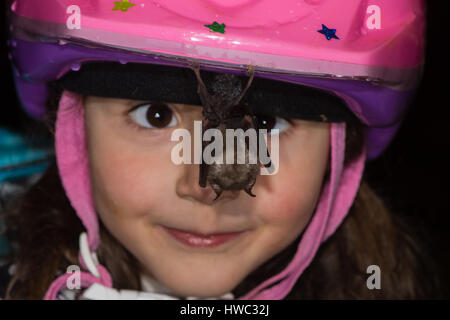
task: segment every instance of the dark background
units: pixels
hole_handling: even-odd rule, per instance
[[[450,288],[450,201],[449,172],[448,168],[450,164],[449,115],[448,109],[450,105],[448,101],[450,70],[450,50],[448,44],[450,40],[450,16],[449,1],[444,0],[438,1],[427,1],[428,9],[426,64],[424,76],[416,97],[396,137],[383,155],[374,161],[368,163],[365,175],[369,183],[386,202],[394,214],[407,217],[417,230],[417,236],[421,238],[429,248],[429,252],[438,265],[442,268],[441,281],[444,288]],[[0,17],[1,36],[0,43],[0,69],[2,78],[0,108],[0,126],[5,126],[25,132],[34,130],[35,125],[19,106],[14,87],[7,52],[6,42],[8,27],[4,24],[6,12],[2,11]],[[450,292],[446,291],[446,297],[450,299]]]

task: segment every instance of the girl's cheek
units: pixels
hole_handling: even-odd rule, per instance
[[[121,208],[124,213],[139,215],[147,215],[151,212],[155,212],[161,205],[169,205],[166,200],[171,191],[170,182],[172,186],[174,183],[170,175],[170,170],[167,170],[167,161],[159,161],[162,159],[155,158],[150,161],[146,161],[140,165],[136,164],[136,171],[130,169],[123,172],[116,172],[117,181],[113,183],[115,186],[110,195],[118,200],[117,206]],[[138,170],[139,166],[142,169]]]
[[[329,145],[328,130],[324,129],[320,134],[315,136],[314,139],[305,139],[301,137],[296,137],[297,139],[290,141],[290,145],[280,145],[280,159],[278,173],[272,176],[263,176],[259,177],[260,189],[260,193],[264,193],[260,199],[258,211],[266,224],[282,228],[298,230],[301,226],[306,224],[313,214],[321,193],[323,181],[328,161]]]
[[[301,190],[308,187],[301,178],[296,176],[279,174],[281,175],[272,181],[272,192],[267,194],[260,203],[258,212],[263,220],[264,224],[283,230],[297,230],[305,225],[310,218],[312,216],[317,198],[317,193],[311,190],[315,188],[312,185],[307,192]]]
[[[148,148],[139,150],[132,145],[126,143],[122,144],[117,141],[114,142],[103,139],[101,143],[92,142],[92,151],[88,154],[93,155],[90,160],[91,170],[91,179],[93,186],[93,191],[95,202],[106,211],[118,217],[139,217],[147,215],[156,206],[170,179],[170,163],[162,150]]]

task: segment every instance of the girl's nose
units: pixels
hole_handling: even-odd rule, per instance
[[[178,196],[188,200],[200,202],[204,204],[211,205],[218,203],[235,199],[239,196],[239,191],[223,191],[219,198],[215,200],[216,194],[208,182],[205,188],[204,188],[199,185],[199,176],[200,166],[192,164],[191,165],[183,164],[176,184],[176,192]]]

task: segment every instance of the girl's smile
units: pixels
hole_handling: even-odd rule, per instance
[[[182,231],[177,229],[162,227],[168,234],[179,242],[190,247],[199,248],[213,248],[218,247],[222,248],[222,244],[223,245],[241,237],[248,233],[248,231],[236,232],[230,233],[212,234],[208,236],[205,236],[189,232]]]
[[[171,132],[176,128],[184,128],[192,132],[194,120],[202,120],[201,107],[178,104],[154,104],[147,102],[107,98],[85,97],[85,118],[92,191],[96,209],[103,224],[140,262],[144,271],[181,296],[209,297],[222,295],[232,290],[254,270],[292,243],[304,230],[314,212],[327,168],[330,143],[329,138],[330,132],[328,123],[297,120],[287,122],[275,117],[264,121],[272,127],[283,126],[279,138],[279,169],[277,174],[270,176],[259,176],[253,190],[255,199],[240,191],[224,191],[220,197],[214,201],[215,193],[210,186],[203,188],[199,186],[199,165],[175,165],[171,160],[171,151],[176,142],[171,141]],[[185,232],[203,235],[207,237],[198,237]]]

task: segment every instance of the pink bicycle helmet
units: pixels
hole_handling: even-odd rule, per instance
[[[323,90],[342,100],[351,112],[364,126],[366,140],[365,153],[346,166],[343,166],[345,123],[331,123],[331,173],[329,181],[325,185],[314,216],[304,233],[295,256],[285,270],[264,282],[240,299],[281,299],[286,296],[300,275],[312,260],[320,244],[334,232],[348,212],[358,188],[366,158],[373,159],[383,152],[400,126],[402,118],[420,80],[424,61],[425,3],[421,0],[288,0],[275,2],[271,0],[195,0],[189,1],[175,0],[153,1],[133,0],[112,1],[104,0],[15,0],[10,3],[11,58],[19,98],[28,114],[38,119],[42,118],[46,105],[49,83],[61,78],[72,70],[80,70],[86,62],[105,61],[159,65],[186,68],[193,62],[198,63],[203,70],[241,74],[251,65],[255,71],[255,78],[265,79]],[[82,118],[79,114],[60,111],[82,103],[77,95],[65,91],[60,103],[55,144],[58,164],[63,185],[70,201],[86,228],[90,253],[94,253],[99,243],[97,218],[91,196]],[[90,273],[84,279],[85,284],[96,282],[111,286],[110,274],[94,259],[89,262],[80,259],[82,264]],[[62,285],[62,278],[53,283],[47,294],[46,298],[53,298]]]

